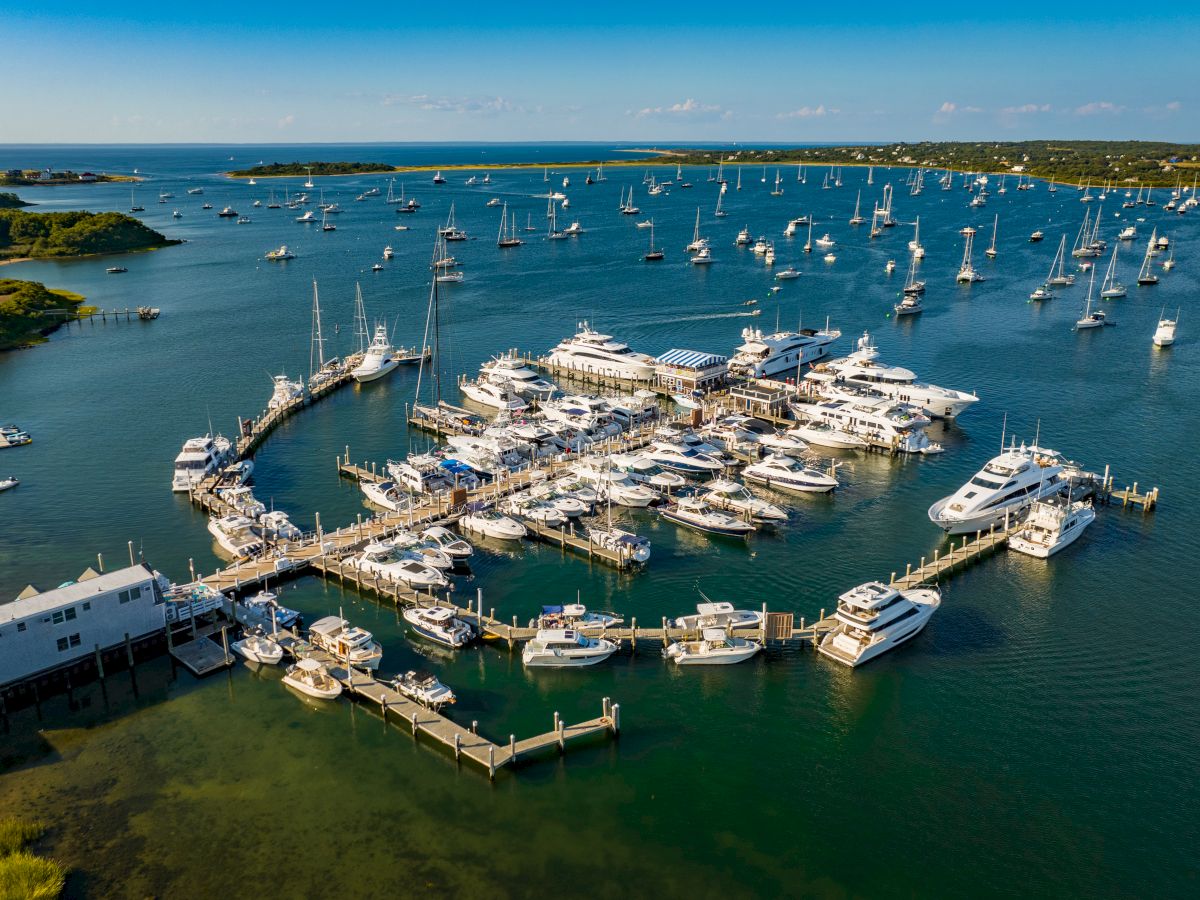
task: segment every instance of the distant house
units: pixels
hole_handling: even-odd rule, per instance
[[[54,179],[54,173],[48,168],[43,170],[38,173],[38,179],[42,181],[49,181]]]
[[[93,182],[97,181],[97,177],[94,173],[88,172],[84,172],[78,176],[78,180],[82,182]]]

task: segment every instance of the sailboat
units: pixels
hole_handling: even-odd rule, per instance
[[[314,184],[312,180],[311,169],[310,167],[305,167],[307,168],[308,176],[306,181],[303,186],[306,188],[310,189],[314,187]]]
[[[644,260],[649,261],[656,261],[664,259],[664,253],[662,249],[656,247],[654,236],[654,222],[652,218],[650,221],[650,236],[649,249],[644,255]]]
[[[268,209],[276,209],[281,208],[281,204],[280,204],[275,200],[273,188],[269,190],[269,196],[267,206]]]
[[[915,278],[916,270],[916,259],[911,259],[905,285],[902,292],[903,296],[901,301],[894,305],[894,311],[897,316],[911,315],[923,312],[923,306],[920,296],[925,290],[925,281],[919,281]]]
[[[868,186],[873,185],[873,166],[869,166],[868,177],[866,182]]]
[[[856,203],[853,215],[849,220],[849,224],[854,225],[860,225],[865,222],[865,218],[860,213],[861,193],[861,189],[858,190],[856,198]]]
[[[908,247],[914,259],[924,259],[925,251],[920,241],[920,219],[919,215],[916,219],[914,227],[914,238],[908,243]]]
[[[323,346],[324,342],[321,324],[321,316],[317,280],[313,278],[313,299],[312,322],[310,345],[310,365],[309,388],[311,392],[340,373],[340,361],[335,358],[326,363]]]
[[[507,203],[504,203],[502,209],[502,217],[497,242],[497,246],[501,248],[513,247],[521,245],[523,241],[515,234],[515,215],[514,220],[510,226],[507,214]]]
[[[552,198],[550,201],[550,221],[549,230],[547,234],[547,239],[552,240],[566,239],[567,235],[557,227],[556,210],[556,203]]]
[[[985,252],[986,256],[991,259],[995,259],[998,254],[996,247],[998,224],[998,213],[994,219],[994,224],[991,244]]]
[[[1094,279],[1095,273],[1093,268],[1091,275],[1085,308],[1084,316],[1075,323],[1075,330],[1083,330],[1101,326],[1105,324],[1105,313],[1099,309],[1093,312],[1091,308],[1094,285]]]
[[[1151,270],[1152,258],[1155,252],[1157,242],[1156,229],[1154,229],[1148,243],[1146,253],[1137,279],[1137,283],[1142,286],[1150,286],[1158,284],[1158,276]]]
[[[808,253],[812,252],[813,247],[812,236],[812,217],[810,214],[808,225],[808,235],[807,240],[802,249],[804,252]]]
[[[956,282],[969,284],[982,281],[983,277],[978,271],[973,268],[972,255],[975,229],[966,229],[963,259],[956,277]]]
[[[742,190],[741,179],[742,172],[741,169],[742,168],[739,164],[738,168],[736,188],[738,191]]]
[[[779,169],[777,169],[775,178],[774,189],[771,193],[772,196],[780,196],[784,193],[780,186],[781,178]]]
[[[698,252],[706,248],[708,245],[707,239],[700,237],[700,208],[697,206],[696,222],[695,222],[693,239],[685,249],[688,252]]]
[[[131,189],[131,203],[130,212],[141,212],[145,210],[144,207],[136,203],[135,198],[135,193],[133,189]]]
[[[327,232],[336,230],[336,226],[334,224],[327,222],[327,210],[322,210],[322,230]]]
[[[1126,287],[1115,279],[1115,269],[1119,245],[1114,247],[1113,252],[1101,289],[1100,295],[1101,299],[1122,298],[1127,296]]]
[[[722,218],[727,216],[727,214],[722,207],[722,201],[724,193],[724,184],[718,194],[718,198],[714,215],[717,218]]]
[[[1066,234],[1064,233],[1054,260],[1046,284],[1050,286],[1068,286],[1074,284],[1075,276],[1064,272],[1065,258],[1065,244]]]

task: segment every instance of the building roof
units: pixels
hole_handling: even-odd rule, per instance
[[[656,361],[662,365],[668,365],[686,368],[701,369],[724,365],[728,361],[728,357],[722,355],[686,349],[670,349],[658,357]]]
[[[76,602],[87,600],[101,594],[138,585],[154,577],[153,572],[145,563],[89,577],[82,581],[70,582],[57,588],[31,595],[25,590],[20,597],[10,602],[0,604],[0,625],[52,611]]]

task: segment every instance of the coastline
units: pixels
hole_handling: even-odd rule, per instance
[[[14,263],[34,261],[59,261],[82,260],[158,251],[167,247],[180,245],[186,242],[181,239],[169,239],[166,243],[160,245],[120,250],[105,251],[96,253],[54,256],[0,258],[0,266]]]
[[[31,261],[33,261],[37,258],[31,257],[17,257],[13,258],[0,258],[0,267],[9,264]]]

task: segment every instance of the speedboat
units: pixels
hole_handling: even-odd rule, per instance
[[[387,374],[398,366],[399,362],[390,344],[386,325],[381,323],[376,326],[372,340],[365,352],[361,363],[350,372],[359,383],[376,380]]]
[[[512,413],[523,412],[528,406],[527,402],[513,391],[510,383],[497,383],[482,376],[476,381],[462,381],[459,386],[463,394],[469,399],[481,405]]]
[[[525,526],[511,518],[493,510],[477,508],[462,516],[461,524],[464,529],[482,534],[489,537],[507,540],[520,540],[528,534]]]
[[[1161,317],[1159,321],[1155,332],[1152,339],[1154,345],[1160,347],[1166,347],[1171,345],[1175,342],[1178,315],[1178,311],[1174,319],[1165,317]]]
[[[711,456],[695,449],[682,447],[675,443],[664,441],[654,441],[642,452],[643,456],[664,468],[682,475],[697,477],[712,475],[722,472],[725,468],[723,464]]]
[[[613,454],[608,461],[613,470],[622,472],[635,481],[650,485],[656,489],[667,490],[683,487],[687,482],[683,476],[666,470],[652,459],[636,453],[630,454]]]
[[[249,632],[243,639],[231,643],[232,649],[249,661],[270,665],[276,665],[282,660],[283,650],[280,645],[260,632]]]
[[[1015,445],[1015,440],[1009,448],[990,460],[964,485],[953,494],[943,498],[932,505],[928,512],[930,520],[952,535],[973,533],[1001,526],[1016,519],[1034,502],[1058,493],[1064,485],[1065,462],[1060,453],[1035,446]]]
[[[288,405],[303,396],[304,386],[302,382],[289,380],[285,374],[271,376],[274,387],[272,395],[268,403],[268,410],[274,410]]]
[[[358,485],[369,503],[392,512],[399,512],[408,508],[411,504],[411,496],[405,492],[393,481],[374,482],[369,480],[361,480]]]
[[[425,670],[411,670],[391,680],[391,685],[396,691],[428,708],[436,711],[446,705],[456,703],[455,693],[440,681],[431,673]]]
[[[789,265],[788,267],[778,272],[774,276],[776,280],[790,280],[800,277],[801,272]]]
[[[1009,538],[1008,547],[1014,551],[1039,558],[1047,558],[1072,543],[1096,519],[1096,512],[1088,501],[1072,502],[1060,493],[1046,500],[1040,500],[1033,503],[1022,529]]]
[[[273,627],[288,629],[300,622],[301,614],[296,610],[280,605],[277,599],[277,595],[268,591],[262,591],[241,601],[241,605],[251,612],[272,623]]]
[[[742,483],[731,479],[717,479],[707,484],[702,495],[703,499],[713,506],[747,516],[756,521],[785,521],[788,517],[786,510],[755,495]]]
[[[534,638],[526,643],[522,653],[522,661],[526,667],[564,667],[593,665],[609,658],[618,648],[617,644],[607,639],[588,637],[573,629],[540,629]]]
[[[544,629],[573,629],[579,631],[600,631],[623,624],[625,620],[623,616],[609,612],[595,612],[587,610],[582,603],[559,605],[543,605],[540,614],[529,622],[529,628]]]
[[[579,463],[571,470],[586,483],[594,486],[599,496],[621,506],[640,508],[648,507],[660,499],[660,494],[647,484],[633,480],[626,473],[609,469],[600,469],[590,464]]]
[[[219,546],[235,559],[247,559],[261,554],[264,548],[261,532],[254,521],[247,516],[235,514],[211,519],[207,527]]]
[[[678,499],[675,505],[662,508],[660,511],[663,518],[689,528],[707,533],[725,536],[745,537],[756,530],[756,526],[742,518],[736,518],[723,511],[713,509],[705,499],[684,497]]]
[[[426,541],[437,545],[446,555],[455,560],[462,561],[470,558],[473,554],[473,548],[469,543],[442,526],[432,526],[420,532],[419,537]]]
[[[879,582],[868,582],[840,595],[835,619],[838,623],[820,641],[818,649],[822,654],[851,667],[863,664],[918,634],[925,626],[940,604],[940,592],[931,588],[900,591]]]
[[[348,621],[338,616],[327,616],[316,621],[310,626],[308,634],[309,641],[315,646],[326,651],[339,661],[346,662],[351,666],[375,670],[379,667],[382,657],[382,649],[371,633],[357,626],[351,626]]]
[[[823,330],[803,329],[797,332],[783,331],[765,335],[761,329],[749,327],[742,330],[741,335],[743,342],[728,363],[731,374],[746,377],[765,378],[782,374],[795,375],[799,368],[822,358],[828,353],[829,346],[841,337],[841,331],[827,327]]]
[[[649,560],[651,553],[651,542],[635,533],[611,526],[590,526],[581,534],[593,545],[610,551],[638,564],[645,564]]]
[[[859,388],[921,407],[931,416],[954,418],[978,401],[978,395],[920,382],[911,370],[878,362],[878,351],[867,331],[857,342],[855,352],[844,358],[824,363],[804,376],[806,380],[822,384],[845,385]]]
[[[437,542],[409,531],[399,530],[385,542],[396,549],[416,555],[419,559],[431,567],[441,571],[449,571],[456,567],[455,559],[443,551]]]
[[[758,642],[736,637],[730,637],[724,628],[716,627],[702,628],[700,640],[672,642],[662,650],[664,658],[671,660],[677,665],[722,665],[739,663],[749,659],[759,652],[763,647]]]
[[[417,634],[431,641],[453,649],[464,647],[475,638],[475,630],[471,625],[456,618],[454,609],[444,606],[434,606],[429,608],[413,607],[405,609],[402,614],[404,619]]]
[[[342,691],[342,684],[332,676],[323,664],[313,658],[303,658],[288,668],[282,680],[285,684],[309,696],[320,699],[333,699],[339,696]]]
[[[502,501],[499,506],[500,511],[514,517],[518,520],[524,519],[535,523],[543,528],[558,529],[564,527],[567,523],[567,516],[550,503],[541,501],[528,495],[517,497],[512,497]]]
[[[864,449],[868,446],[867,442],[858,436],[834,427],[828,423],[808,422],[796,426],[790,430],[807,443],[814,446],[837,449]]]
[[[833,475],[824,473],[793,458],[778,454],[772,455],[746,468],[743,474],[746,479],[773,489],[793,493],[827,493],[838,487],[839,482]]]
[[[719,627],[727,630],[744,629],[757,629],[762,627],[763,617],[760,611],[734,609],[732,603],[723,601],[715,602],[707,600],[698,604],[696,614],[678,617],[670,623],[673,627],[691,630],[712,627]]]
[[[0,491],[2,491],[14,488],[20,484],[19,480],[14,476],[9,476],[0,480]]]
[[[365,574],[400,580],[416,588],[441,588],[447,586],[449,582],[444,574],[426,561],[420,553],[392,543],[374,542],[366,546],[362,552],[347,561],[350,566]]]
[[[172,487],[175,492],[185,491],[219,469],[232,458],[233,449],[229,440],[220,435],[214,437],[206,435],[187,440],[175,460]],[[6,439],[9,445],[15,446],[12,434],[2,434],[0,438]]]

